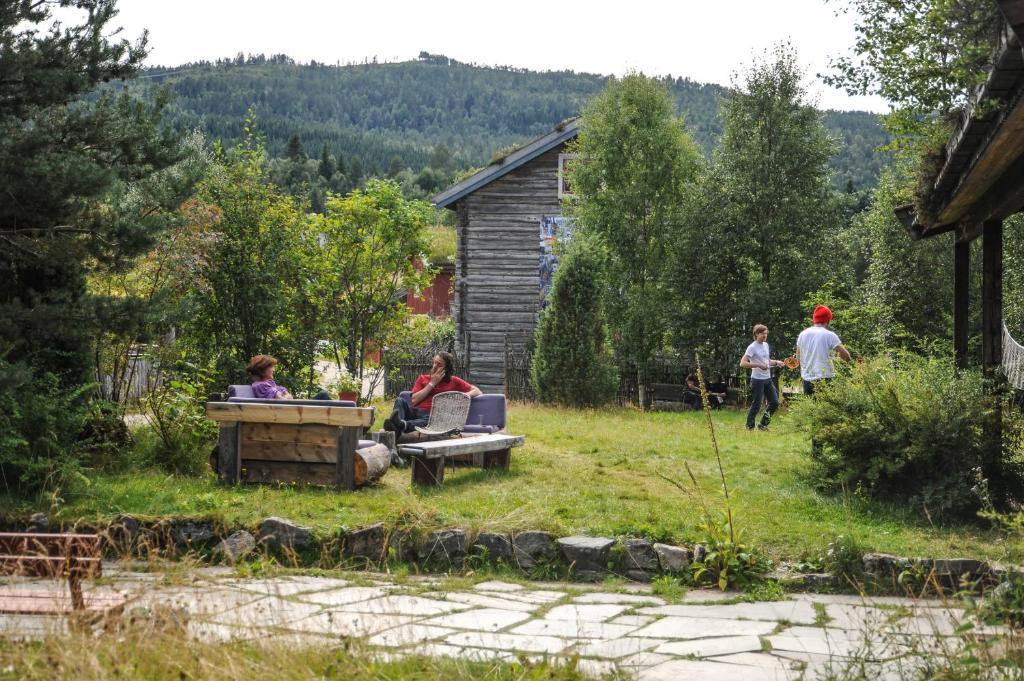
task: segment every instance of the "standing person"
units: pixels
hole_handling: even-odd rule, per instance
[[[779,406],[777,390],[771,378],[770,367],[781,366],[783,361],[770,359],[770,348],[767,342],[769,330],[765,324],[756,324],[753,328],[753,341],[747,348],[739,363],[742,368],[750,369],[751,403],[747,417],[746,428],[751,431],[755,426],[755,422],[763,400],[768,404],[758,426],[759,430],[767,430],[772,416]]]
[[[384,430],[395,431],[397,437],[414,430],[416,426],[423,426],[427,424],[432,405],[432,397],[440,392],[456,391],[465,393],[472,397],[482,394],[478,388],[453,375],[454,359],[450,353],[443,351],[434,356],[430,374],[422,374],[415,380],[409,401],[401,397],[396,399],[391,416],[384,423]]]
[[[827,306],[819,305],[814,310],[812,314],[813,325],[803,330],[799,335],[797,341],[797,357],[799,358],[804,395],[813,395],[816,382],[827,381],[834,377],[835,373],[832,357],[833,350],[845,361],[851,361],[851,355],[843,345],[837,334],[827,327],[833,316],[832,311]]]

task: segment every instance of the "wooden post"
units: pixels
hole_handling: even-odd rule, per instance
[[[355,453],[361,428],[350,426],[342,426],[338,435],[336,464],[337,476],[337,483],[342,489],[351,490],[356,489],[355,472]]]
[[[218,477],[223,484],[238,484],[240,477],[240,449],[239,422],[222,422],[219,427],[218,450]]]
[[[953,339],[956,370],[966,369],[969,363],[968,355],[969,327],[968,315],[969,311],[970,269],[970,241],[959,241],[954,242]]]
[[[984,223],[983,240],[983,275],[982,296],[983,368],[986,376],[993,377],[996,368],[1001,365],[1002,351],[1002,220],[991,220]]]

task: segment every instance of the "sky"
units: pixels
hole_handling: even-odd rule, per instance
[[[167,66],[251,53],[286,54],[300,62],[345,63],[369,60],[403,61],[415,58],[421,50],[469,63],[621,75],[629,71],[688,77],[695,81],[728,85],[732,75],[778,42],[793,44],[807,75],[808,92],[821,108],[888,111],[885,101],[877,97],[853,97],[823,84],[816,75],[828,71],[829,59],[849,53],[855,39],[853,15],[837,14],[845,0],[701,0],[601,2],[530,0],[491,2],[456,0],[423,1],[273,0],[118,0],[119,14],[112,23],[131,39],[149,29],[151,51],[147,64]]]

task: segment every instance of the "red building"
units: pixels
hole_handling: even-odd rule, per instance
[[[406,302],[411,312],[415,314],[426,314],[436,318],[450,317],[450,305],[453,293],[452,285],[454,273],[454,263],[445,263],[438,266],[439,271],[435,276],[432,283],[425,289],[421,297],[417,297],[411,292],[407,293]],[[417,269],[422,269],[422,263],[416,262]]]

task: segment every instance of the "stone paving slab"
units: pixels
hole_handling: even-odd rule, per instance
[[[421,624],[407,624],[389,629],[370,637],[367,642],[373,645],[395,647],[400,647],[419,643],[430,640],[440,639],[453,633],[454,629],[444,627]]]
[[[572,644],[571,640],[547,636],[528,636],[500,633],[472,632],[466,632],[451,635],[445,641],[450,644],[465,647],[486,648],[497,651],[509,651],[530,652],[548,654],[556,654],[563,651]]]
[[[544,615],[544,619],[553,620],[566,620],[576,622],[603,622],[616,616],[629,609],[628,605],[604,604],[595,604],[593,605],[567,605],[555,606]]]
[[[322,610],[321,606],[304,603],[298,603],[275,597],[266,597],[239,606],[218,611],[207,611],[202,615],[212,622],[234,626],[240,626],[287,627],[290,623],[307,617]]]
[[[482,608],[439,616],[424,621],[425,624],[480,631],[497,631],[518,623],[530,618],[530,614],[517,611],[489,608]]]
[[[438,598],[468,605],[530,613],[538,609],[541,604],[523,602],[497,596],[463,592],[452,592],[444,593],[437,592],[424,594],[424,597]]]
[[[681,617],[668,616],[634,632],[634,636],[674,639],[690,639],[721,636],[764,636],[775,630],[777,623],[756,620],[736,621],[721,619]]]
[[[739,636],[708,638],[692,640],[668,642],[657,647],[654,652],[678,656],[708,657],[755,651],[760,651],[762,647],[761,639],[756,636]]]
[[[348,581],[344,580],[310,576],[295,576],[281,579],[247,580],[239,579],[216,582],[220,586],[227,586],[268,595],[287,596],[341,588],[349,585]]]
[[[546,590],[534,590],[532,591],[524,591],[496,592],[492,595],[499,595],[508,599],[533,604],[544,605],[558,601],[566,597],[566,593]]]
[[[632,657],[644,652],[648,651],[668,641],[661,639],[630,637],[621,637],[612,639],[591,641],[580,644],[577,649],[580,655],[611,659]],[[668,656],[659,656],[665,658],[658,661],[666,661],[672,657]]]
[[[390,594],[390,589],[378,586],[372,587],[361,587],[348,587],[339,589],[303,594],[295,599],[304,602],[313,603],[324,606],[341,606],[382,597]]]
[[[350,637],[366,637],[396,627],[416,622],[420,617],[408,615],[357,613],[329,609],[288,623],[286,629],[328,635]]]
[[[638,612],[642,614],[661,615],[671,615],[689,617],[732,619],[747,619],[781,621],[802,624],[815,624],[817,614],[811,604],[803,601],[779,601],[771,602],[741,603],[725,605],[672,605],[640,608]]]
[[[510,633],[533,636],[558,636],[568,638],[601,639],[611,639],[630,634],[635,631],[637,627],[626,625],[618,625],[601,622],[562,620],[535,619],[512,629]]]
[[[574,597],[571,601],[576,604],[621,604],[655,606],[664,606],[666,602],[662,599],[654,596],[635,594],[605,593],[597,592],[594,592]]]
[[[507,592],[515,592],[522,591],[526,588],[523,585],[499,581],[487,581],[478,583],[473,586],[473,590],[484,591]]]
[[[340,606],[336,609],[351,612],[390,614],[398,614],[420,616],[427,616],[438,615],[450,612],[468,609],[472,606],[466,604],[425,598],[417,596],[399,595],[394,595],[359,601]]]

